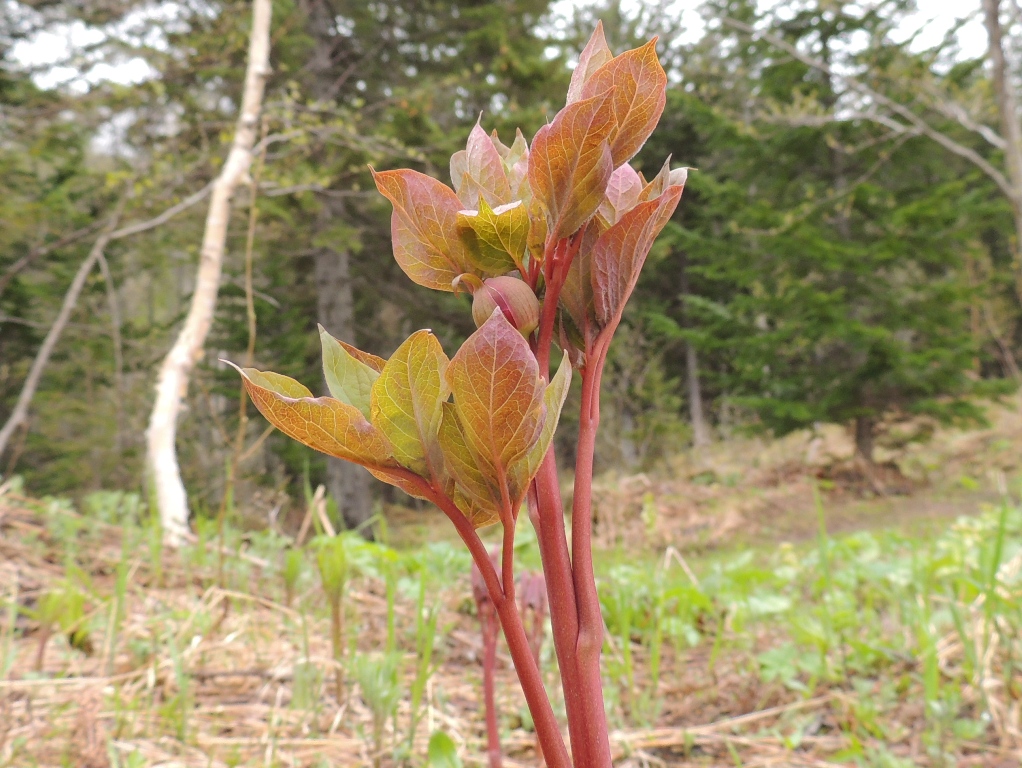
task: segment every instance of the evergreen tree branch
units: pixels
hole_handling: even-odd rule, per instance
[[[887,108],[907,122],[902,131],[912,130],[931,139],[953,153],[969,161],[991,179],[1014,204],[1022,204],[1022,196],[1003,173],[974,150],[960,143],[943,132],[933,127],[910,109],[850,75],[839,72],[825,62],[801,51],[795,46],[778,36],[729,17],[722,17],[722,23],[755,38],[762,39],[785,51],[801,62],[835,79],[841,80],[850,88]],[[863,118],[880,122],[892,128],[897,121],[883,120],[880,115],[868,110],[856,114]]]

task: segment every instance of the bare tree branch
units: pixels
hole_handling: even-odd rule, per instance
[[[958,142],[944,133],[934,128],[910,109],[867,85],[851,75],[840,73],[824,62],[801,51],[795,46],[778,36],[729,17],[723,17],[722,23],[753,37],[762,39],[785,51],[803,63],[845,83],[850,88],[884,106],[909,123],[905,130],[912,128],[920,135],[924,135],[955,154],[969,161],[989,177],[1014,204],[1022,206],[1022,193],[1018,192],[1004,174],[974,150]],[[866,111],[859,113],[865,118],[881,123],[880,115]],[[890,129],[892,124],[884,122]]]
[[[8,267],[0,280],[0,295],[4,292],[13,278],[33,261],[54,251],[64,247],[81,239],[96,229],[98,223],[94,222],[47,244],[41,245],[35,247]]]
[[[151,219],[126,226],[112,233],[109,239],[117,240],[153,229],[165,223],[175,216],[206,198],[212,190],[213,182],[210,182],[204,187],[155,217]]]
[[[942,99],[934,94],[934,99],[931,103],[932,107],[945,116],[956,121],[963,127],[970,131],[975,132],[996,148],[1003,150],[1007,147],[1007,142],[998,133],[988,126],[972,119],[961,105]]]
[[[122,214],[129,195],[125,194],[122,198],[104,230],[94,244],[88,255],[79,268],[65,296],[60,310],[36,355],[20,394],[12,412],[0,432],[0,457],[4,453],[11,438],[19,426],[23,424],[27,418],[30,405],[44,370],[60,336],[69,319],[89,274],[99,259],[103,250],[110,241],[112,233]]]

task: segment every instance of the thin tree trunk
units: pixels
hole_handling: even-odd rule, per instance
[[[241,110],[231,150],[221,172],[213,186],[201,249],[197,280],[189,311],[179,336],[161,366],[156,385],[156,398],[147,430],[147,463],[166,542],[178,546],[187,530],[188,510],[186,493],[180,474],[176,451],[176,432],[177,420],[193,368],[202,355],[204,344],[213,320],[229,222],[231,198],[250,168],[266,79],[269,73],[270,26],[272,7],[271,0],[254,0],[252,28]]]
[[[705,419],[699,381],[697,352],[692,342],[686,339],[685,343],[686,365],[686,378],[690,417],[693,433],[693,444],[697,449],[708,445],[711,441],[709,429]],[[682,306],[682,320],[684,327],[688,327],[688,318],[685,303],[689,294],[689,284],[687,272],[687,256],[682,253],[680,281]]]
[[[984,21],[988,36],[988,54],[991,66],[991,78],[999,109],[1002,131],[1005,143],[1005,155],[1008,173],[1013,191],[1011,202],[1015,227],[1015,247],[1016,291],[1022,300],[1022,128],[1019,121],[1018,107],[1014,87],[1010,79],[1003,44],[1003,33],[1000,17],[1000,0],[983,0]]]
[[[123,361],[122,322],[115,284],[107,261],[101,250],[98,259],[99,266],[105,282],[108,307],[111,323],[111,330],[114,358],[115,435],[114,446],[115,452],[119,460],[123,447],[124,421],[123,400],[124,396],[123,375]]]
[[[686,341],[686,374],[690,412],[690,418],[693,430],[693,444],[697,449],[710,444],[710,434],[704,417],[698,371],[697,352],[691,341]]]
[[[869,465],[873,465],[873,451],[874,445],[873,436],[874,422],[872,417],[863,415],[856,418],[855,423],[855,440],[856,450],[860,457]]]
[[[347,251],[325,247],[316,250],[315,267],[317,294],[317,316],[320,323],[335,337],[354,344],[354,299],[350,276],[350,259]],[[346,527],[355,528],[365,523],[373,515],[370,492],[370,474],[360,466],[328,456],[327,461],[327,489],[338,506],[340,517]]]
[[[347,249],[325,246],[315,250],[315,264],[317,307],[317,319],[333,336],[349,343],[355,344],[354,298],[350,274],[350,255]],[[315,42],[307,65],[311,76],[309,87],[314,98],[326,101],[333,99],[341,82],[335,63],[338,49],[347,44],[344,38],[330,33],[334,24],[334,13],[328,3],[312,0],[298,4],[306,14],[308,32]],[[339,517],[343,527],[356,528],[367,522],[372,515],[372,500],[370,489],[375,484],[370,474],[360,466],[328,456],[326,484],[329,494],[338,506]],[[344,216],[344,210],[337,200],[321,196],[322,208],[315,228],[323,233]],[[362,529],[363,534],[371,537],[372,531]]]
[[[12,412],[0,432],[0,457],[4,453],[11,438],[15,432],[27,419],[29,408],[46,366],[60,336],[70,317],[89,274],[100,258],[119,220],[128,197],[126,193],[119,202],[115,212],[78,270],[65,296],[60,310],[48,332],[34,360],[20,394]]]

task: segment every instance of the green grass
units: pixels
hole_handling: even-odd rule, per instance
[[[902,741],[900,709],[922,702],[925,722],[923,741],[931,765],[949,765],[963,744],[983,740],[1000,741],[998,716],[1022,698],[1019,670],[1022,644],[1022,509],[1007,502],[973,517],[962,517],[931,537],[915,537],[893,530],[866,530],[838,537],[828,536],[822,504],[818,540],[811,545],[771,544],[759,548],[713,553],[693,563],[697,584],[680,568],[666,568],[662,562],[614,564],[600,572],[600,587],[610,639],[607,649],[607,675],[619,691],[615,701],[619,722],[643,723],[657,707],[636,703],[655,694],[664,673],[651,663],[642,685],[636,685],[634,651],[643,651],[647,660],[659,659],[661,643],[669,644],[681,655],[709,645],[711,667],[722,655],[741,656],[763,685],[778,684],[794,694],[807,697],[828,690],[839,691],[850,713],[843,730],[849,745],[839,756],[868,765],[882,765],[864,744]]]
[[[962,754],[1004,747],[1022,691],[1022,508],[1009,501],[920,533],[890,527],[831,536],[824,503],[817,504],[817,538],[795,544],[774,541],[693,555],[626,552],[600,553],[596,563],[608,634],[603,658],[610,719],[619,728],[679,726],[681,746],[694,760],[711,754],[683,729],[776,704],[824,702],[771,719],[742,733],[788,750],[813,749],[831,762],[894,768],[911,765],[951,766]],[[245,533],[228,527],[225,531],[224,588],[281,606],[279,632],[293,647],[290,710],[312,737],[336,731],[360,734],[377,760],[426,765],[424,708],[442,700],[442,690],[428,702],[427,685],[450,660],[443,638],[452,625],[441,609],[467,601],[469,559],[465,550],[445,540],[398,549],[345,534],[304,548],[271,531]],[[192,638],[226,635],[227,604],[203,603],[197,610],[158,605],[161,590],[211,591],[220,559],[210,554],[213,521],[199,521],[200,543],[172,555],[153,545],[152,526],[136,496],[105,494],[86,498],[82,517],[64,500],[34,501],[46,535],[25,535],[25,547],[64,566],[41,597],[35,618],[62,636],[55,654],[70,659],[76,633],[89,632],[101,657],[100,672],[151,665],[163,657],[169,687],[164,695],[133,699],[112,693],[118,728],[131,733],[135,719],[146,721],[145,733],[190,743],[206,727],[195,712],[198,687],[187,647]],[[21,638],[12,588],[0,597],[0,673],[11,674],[12,649]],[[343,596],[352,583],[379,596],[380,614],[371,621]],[[716,765],[748,761],[748,745],[727,738],[716,747]],[[523,568],[539,565],[532,529],[525,525],[516,544]],[[117,542],[100,569],[105,578],[90,582],[96,544],[104,537]],[[128,611],[150,593],[157,608],[129,631]],[[506,710],[503,728],[528,728],[528,719]],[[309,648],[326,638],[341,628],[329,655]],[[272,736],[285,735],[287,716],[275,709]],[[548,683],[557,690],[548,641],[544,659]],[[351,698],[357,696],[370,720],[355,722]],[[370,624],[378,636],[356,649],[355,642]],[[240,621],[246,603],[231,599]],[[476,670],[460,666],[453,674],[476,676]],[[438,751],[431,764],[448,764]]]

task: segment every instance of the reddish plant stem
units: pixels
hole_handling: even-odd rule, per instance
[[[516,602],[516,591],[514,573],[514,542],[515,528],[513,520],[510,525],[505,524],[503,532],[501,558],[502,568],[503,596],[506,601]]]
[[[558,302],[563,280],[558,280],[559,256],[564,253],[567,244],[566,240],[547,242],[543,267],[546,289],[544,296],[540,321],[537,346],[535,351],[542,375],[549,381],[549,362]]]
[[[576,655],[579,632],[579,624],[572,563],[568,548],[557,468],[555,449],[552,445],[542,463],[534,484],[539,524],[537,531],[543,568],[546,580],[554,647],[560,673],[574,764],[580,767],[591,765],[589,751],[591,728],[586,713],[583,688],[579,684],[579,672]],[[558,299],[572,261],[577,253],[582,237],[581,231],[574,240],[548,241],[543,265],[546,289],[535,351],[542,377],[549,382],[549,366]]]
[[[603,695],[600,661],[604,636],[604,626],[593,566],[591,501],[596,438],[600,418],[599,407],[600,384],[607,346],[603,333],[587,353],[587,364],[582,373],[582,393],[572,517],[572,554],[575,598],[577,602],[579,631],[576,649],[576,662],[578,666],[578,682],[589,732],[587,768],[610,768],[612,761]]]
[[[483,648],[483,677],[484,705],[487,736],[487,749],[490,768],[501,768],[502,759],[498,719],[496,707],[495,687],[496,648],[499,631],[499,621],[493,603],[477,568],[474,564],[472,570],[472,586],[481,628]],[[490,558],[496,567],[495,552]]]
[[[554,450],[552,446],[543,461],[535,482],[537,491],[538,513],[541,523],[538,536],[541,559],[546,581],[554,648],[559,668],[568,724],[572,755],[577,766],[586,766],[586,746],[588,729],[583,718],[583,706],[576,665],[575,654],[578,635],[578,618],[571,563],[567,541]]]
[[[483,672],[484,702],[486,722],[488,755],[490,768],[501,768],[502,758],[495,698],[495,676],[497,633],[497,616],[492,614],[492,605],[487,607],[491,613],[487,616],[479,616],[482,624],[484,647]]]
[[[412,483],[420,486],[424,496],[442,510],[452,522],[468,548],[483,578],[492,602],[497,612],[507,645],[548,764],[552,768],[573,768],[566,748],[537,664],[533,656],[520,614],[514,599],[507,599],[485,547],[471,523],[448,496],[441,491],[428,485],[412,473],[407,473]]]

